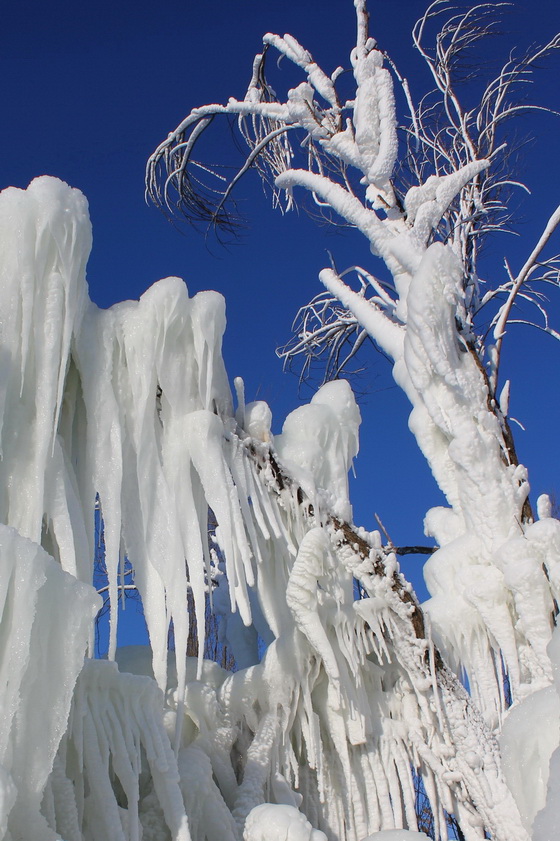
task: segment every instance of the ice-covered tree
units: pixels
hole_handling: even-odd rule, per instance
[[[528,501],[527,473],[517,460],[507,419],[507,389],[497,385],[501,346],[514,303],[523,297],[541,303],[533,283],[558,279],[554,258],[543,262],[543,251],[560,215],[554,213],[520,271],[492,288],[481,288],[476,272],[480,238],[505,223],[508,177],[502,170],[502,124],[520,108],[510,97],[538,60],[558,42],[505,65],[475,108],[464,110],[453,82],[457,58],[487,32],[487,4],[454,15],[439,32],[434,53],[424,46],[426,29],[443,4],[436,3],[414,30],[415,43],[434,78],[437,92],[415,108],[408,86],[369,34],[365,5],[356,0],[357,39],[351,55],[354,90],[340,97],[341,69],[326,75],[293,37],[266,35],[245,100],[195,109],[149,159],[148,191],[169,208],[228,227],[230,191],[253,164],[270,180],[276,201],[290,206],[299,187],[364,235],[384,270],[322,271],[326,292],[302,311],[302,328],[288,354],[326,352],[334,374],[368,336],[392,359],[394,378],[412,402],[411,428],[449,505],[427,512],[426,528],[438,543],[425,571],[432,598],[422,607],[400,572],[394,547],[353,524],[346,475],[357,452],[360,414],[347,381],[335,378],[286,419],[281,436],[271,434],[271,409],[262,402],[245,403],[243,381],[235,381],[236,409],[221,358],[224,300],[212,291],[191,298],[179,278],[161,280],[136,301],[100,310],[88,298],[85,269],[92,236],[82,194],[49,177],[1,193],[0,575],[0,837],[12,841],[286,841],[361,841],[418,838],[418,790],[428,801],[436,839],[447,839],[451,824],[460,838],[546,841],[559,818],[555,800],[560,752],[553,754],[547,803],[548,760],[559,739],[560,702],[552,684],[559,640],[553,634],[560,587],[560,527],[546,498],[539,499],[536,522]],[[221,193],[200,183],[212,173],[193,153],[211,119],[233,114],[250,149],[244,166]],[[142,598],[151,647],[117,650],[118,603],[132,579]],[[103,537],[110,615],[109,661],[92,660],[94,623],[100,600],[92,585],[99,534]],[[294,64],[304,80],[281,99],[267,83],[264,58],[274,50]],[[237,663],[234,673],[204,659],[203,635],[209,608]],[[411,112],[401,142],[395,84]],[[493,307],[490,341],[478,329],[480,307]],[[194,627],[199,656],[186,658]]]
[[[518,92],[529,81],[534,65],[560,45],[559,36],[516,59],[513,54],[483,90],[469,90],[463,106],[460,86],[463,63],[476,44],[490,34],[497,6],[488,3],[451,11],[446,3],[434,2],[413,30],[413,42],[435,85],[416,107],[409,85],[369,34],[366,4],[356,0],[357,40],[350,57],[355,86],[340,95],[343,67],[327,75],[293,36],[265,35],[263,52],[254,59],[251,82],[244,99],[194,109],[158,148],[149,161],[147,183],[150,196],[168,211],[227,229],[236,225],[227,204],[238,181],[253,166],[271,187],[274,202],[289,209],[302,189],[310,193],[319,209],[361,232],[384,267],[377,274],[356,265],[340,273],[332,265],[319,275],[326,290],[300,311],[296,334],[282,353],[288,361],[303,355],[305,369],[316,356],[324,357],[328,376],[338,377],[367,337],[392,360],[394,377],[412,403],[410,426],[450,507],[428,511],[426,529],[440,547],[427,564],[425,574],[432,597],[426,607],[434,637],[457,672],[465,672],[472,696],[490,728],[500,727],[506,705],[551,682],[551,669],[547,649],[557,610],[553,569],[557,527],[545,498],[539,500],[539,523],[534,524],[525,469],[518,462],[507,415],[509,384],[498,382],[502,343],[514,307],[522,300],[538,307],[542,329],[558,337],[549,324],[538,283],[558,283],[558,262],[542,253],[560,219],[560,206],[543,225],[543,233],[516,274],[511,269],[498,283],[479,282],[476,259],[485,236],[508,228],[510,192],[515,186],[508,132],[512,118],[533,107]],[[201,173],[198,158],[202,135],[213,119],[232,114],[250,151],[243,166],[222,189],[210,167]],[[272,88],[265,71],[273,52],[298,67],[303,81],[282,97]],[[432,23],[447,14],[430,47],[425,44]],[[407,108],[406,121],[398,121],[395,87]]]

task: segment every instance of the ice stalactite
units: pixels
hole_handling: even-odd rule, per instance
[[[83,826],[92,840],[139,841],[146,836],[142,824],[148,824],[154,810],[160,827],[167,827],[173,839],[180,841],[192,841],[179,783],[177,760],[164,725],[164,706],[162,692],[151,678],[119,672],[115,663],[89,661],[83,669],[76,686],[68,730],[60,747],[58,772],[52,775],[49,794],[52,798],[54,823],[62,834],[65,830],[58,816],[72,813],[75,841],[81,838],[74,828]]]
[[[53,546],[64,569],[76,575],[76,558],[81,560],[89,555],[83,543],[85,532],[71,521],[69,508],[74,500],[72,477],[56,434],[64,407],[64,393],[72,340],[82,320],[87,300],[85,266],[91,245],[91,228],[85,199],[79,191],[38,178],[27,192],[10,188],[0,194],[2,340],[1,345],[0,423],[2,459],[0,463],[0,521],[14,527],[24,536],[40,543],[43,530],[55,525],[61,541]]]

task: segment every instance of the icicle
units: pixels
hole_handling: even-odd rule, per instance
[[[76,786],[83,780],[90,793],[86,801],[86,808],[92,817],[94,813],[104,836],[127,841],[139,841],[141,835],[140,794],[138,786],[144,750],[156,795],[162,810],[164,824],[178,841],[192,841],[178,784],[179,776],[176,760],[163,725],[163,697],[152,679],[118,672],[115,664],[92,660],[84,669],[80,677],[68,740],[78,755],[83,757],[82,768],[67,764],[65,772]],[[108,773],[110,763],[126,795],[127,836],[123,834],[120,809]]]

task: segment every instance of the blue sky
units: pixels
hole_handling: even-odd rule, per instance
[[[327,262],[326,250],[333,252],[338,265],[373,265],[366,246],[353,234],[319,227],[302,212],[283,217],[272,211],[255,174],[250,174],[240,186],[237,199],[248,223],[239,240],[225,248],[187,228],[180,233],[144,201],[144,169],[147,156],[192,107],[208,102],[224,102],[230,94],[242,98],[263,32],[291,32],[329,72],[339,64],[347,65],[355,26],[351,0],[228,0],[170,0],[166,3],[92,0],[86,3],[32,1],[4,7],[0,35],[0,77],[2,81],[2,127],[0,133],[0,186],[25,186],[37,174],[56,175],[84,192],[90,203],[95,242],[88,270],[91,297],[101,306],[139,295],[158,278],[175,274],[185,279],[191,293],[212,287],[226,296],[229,317],[224,356],[230,376],[244,376],[248,399],[267,399],[273,410],[277,432],[286,413],[299,403],[297,377],[283,373],[274,349],[287,340],[295,311],[319,290],[317,273]],[[392,382],[387,362],[372,352],[370,369],[359,381],[364,423],[353,491],[356,521],[372,529],[374,511],[382,517],[396,543],[421,542],[425,509],[443,501],[407,429],[408,404]],[[529,466],[535,492],[560,490],[557,440],[560,417],[557,376],[560,345],[534,331],[518,329],[509,336],[506,364],[513,381],[512,411],[527,427],[516,436],[520,458]],[[513,266],[520,265],[558,201],[559,118],[544,117],[535,124],[536,141],[524,153],[525,177],[533,193],[527,200],[519,193],[518,239],[504,237],[488,249],[488,272],[499,272],[505,253]],[[409,35],[412,24],[424,8],[423,0],[370,3],[371,30],[418,90],[421,85]],[[556,3],[519,1],[512,4],[501,25],[511,46],[541,42],[560,29],[560,7]],[[536,102],[559,107],[559,57],[539,72],[532,96]],[[417,582],[420,561],[410,561],[406,568]],[[530,119],[517,127],[522,136],[532,131]],[[216,145],[230,141],[226,131]]]

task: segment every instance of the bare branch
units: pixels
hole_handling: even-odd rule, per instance
[[[496,389],[499,365],[500,361],[502,344],[510,314],[516,298],[520,290],[537,263],[539,256],[560,223],[560,204],[549,219],[536,245],[513,282],[506,303],[501,307],[494,331],[494,336],[496,340],[494,369],[492,377],[492,385],[495,392]]]

